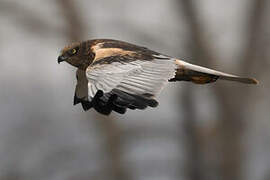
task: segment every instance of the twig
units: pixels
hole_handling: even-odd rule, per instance
[[[104,135],[106,140],[105,145],[109,159],[108,168],[108,174],[112,174],[112,180],[129,180],[128,175],[124,166],[123,167],[122,154],[122,136],[120,128],[116,123],[115,119],[99,115],[95,115],[95,117],[93,118],[98,125],[101,131]],[[83,22],[82,22],[78,12],[80,11],[76,7],[74,1],[70,0],[57,0],[66,20],[67,24],[68,33],[68,37],[70,41],[75,41],[82,40],[85,30]]]

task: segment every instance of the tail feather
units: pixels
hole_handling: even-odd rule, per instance
[[[247,84],[257,84],[259,83],[256,79],[252,78],[238,77],[221,76],[218,78],[220,79],[232,81],[235,81]]]
[[[195,83],[203,84],[213,82],[217,80],[218,79],[233,81],[235,81],[248,84],[258,84],[258,82],[256,79],[252,78],[241,77],[234,75],[225,73],[207,68],[196,65],[191,64],[181,60],[176,59],[176,63],[178,67],[175,78],[171,80],[184,80],[191,81]]]

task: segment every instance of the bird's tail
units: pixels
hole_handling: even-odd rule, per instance
[[[221,72],[217,71],[207,68],[196,65],[191,64],[181,60],[176,59],[176,63],[178,66],[176,74],[174,78],[169,81],[191,81],[198,84],[202,84],[214,82],[218,79],[233,81],[235,81],[248,84],[258,84],[258,82],[256,79],[252,78],[241,77],[234,75]]]

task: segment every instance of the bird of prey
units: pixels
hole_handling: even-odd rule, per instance
[[[101,114],[108,115],[113,111],[123,114],[126,112],[126,109],[144,109],[148,107],[156,107],[158,104],[156,98],[164,87],[170,82],[181,81],[189,81],[198,84],[212,83],[219,79],[233,81],[250,84],[258,84],[257,80],[251,78],[247,78],[221,72],[189,63],[182,60],[153,51],[147,48],[121,41],[109,39],[97,39],[74,43],[64,48],[58,58],[58,63],[65,61],[78,69],[76,73],[77,81],[74,98],[74,105],[81,103],[82,106],[85,111],[93,108]]]

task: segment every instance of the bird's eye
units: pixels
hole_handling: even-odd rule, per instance
[[[75,49],[71,49],[68,53],[71,55],[75,55],[77,52],[78,51],[74,48]]]
[[[71,52],[72,54],[76,54],[77,50],[76,49],[72,49]]]

